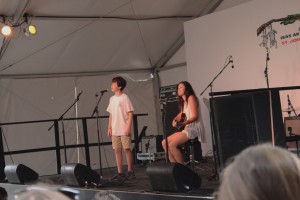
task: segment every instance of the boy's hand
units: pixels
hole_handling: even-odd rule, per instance
[[[130,128],[126,128],[125,133],[126,136],[129,136],[131,133],[131,129]]]
[[[111,137],[112,135],[112,128],[108,128],[108,136]]]

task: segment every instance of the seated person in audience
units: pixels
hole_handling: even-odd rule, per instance
[[[244,150],[238,155],[234,159],[224,170],[221,177],[222,178],[219,190],[216,194],[216,199],[219,200],[293,200],[300,199],[300,160],[290,152],[280,147],[274,147],[270,144],[259,145],[250,147]]]
[[[179,112],[177,116],[173,119],[172,123],[173,127],[178,127],[178,131],[167,137],[168,147],[168,157],[170,162],[174,162],[184,164],[184,160],[183,155],[179,147],[181,146],[191,139],[196,139],[194,138],[199,137],[202,142],[201,137],[199,110],[199,103],[194,91],[190,83],[186,81],[181,81],[177,86],[177,92]],[[165,138],[162,142],[162,146],[166,152],[166,142]]]

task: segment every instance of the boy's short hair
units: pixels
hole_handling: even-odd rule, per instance
[[[112,79],[113,84],[114,83],[117,83],[118,86],[122,88],[119,90],[123,91],[123,90],[126,86],[126,80],[124,78],[120,77],[116,77]]]

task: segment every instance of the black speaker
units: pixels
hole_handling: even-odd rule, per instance
[[[184,165],[176,163],[153,163],[146,169],[147,177],[148,175],[153,190],[171,192],[186,192],[191,190],[198,189],[201,185],[201,178],[194,172]]]
[[[5,174],[7,179],[9,183],[14,183],[21,184],[33,182],[37,180],[39,176],[35,171],[26,166],[22,164],[15,164],[11,165],[6,165],[4,169]]]
[[[94,171],[88,167],[82,164],[78,163],[68,163],[70,164],[66,164],[61,167],[61,175],[66,185],[70,186],[74,186],[81,187],[88,185],[94,185],[99,183],[100,179],[99,175]]]
[[[279,93],[277,92],[261,91],[263,92],[256,92],[218,97],[211,98],[210,100],[212,111],[213,125],[214,135],[219,165],[220,169],[224,167],[227,159],[237,154],[247,147],[260,143],[268,142],[272,142],[272,128],[274,131],[274,139],[275,145],[281,146],[285,146],[285,135],[284,135],[281,110]],[[272,103],[272,113],[270,109],[270,98]],[[273,119],[273,128],[271,125],[271,116]]]

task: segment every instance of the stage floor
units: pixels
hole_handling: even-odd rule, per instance
[[[118,197],[123,200],[130,199],[160,199],[158,200],[167,199],[213,199],[212,196],[214,192],[219,186],[219,181],[215,179],[210,179],[214,173],[215,169],[214,163],[211,158],[203,159],[201,163],[196,165],[194,172],[198,174],[201,177],[202,181],[201,187],[199,189],[191,191],[184,193],[172,193],[168,192],[154,191],[151,186],[149,179],[146,173],[146,168],[152,164],[147,163],[146,165],[136,165],[134,166],[136,177],[136,179],[132,180],[128,180],[121,184],[109,183],[102,187],[91,187],[87,188],[83,187],[69,187],[65,185],[63,180],[60,175],[43,176],[39,177],[38,183],[35,184],[35,185],[52,188],[71,188],[79,191],[80,195],[80,199],[91,199],[98,192],[104,190],[108,191],[114,194]],[[29,186],[15,184],[5,183],[0,183],[0,186],[6,188],[9,194],[9,199],[13,199],[12,197],[15,192],[26,189]],[[112,168],[106,168],[102,170],[103,180],[110,180],[116,172],[116,167]],[[164,161],[155,161],[158,162],[166,162]],[[126,166],[123,167],[126,169]],[[99,171],[95,170],[99,173]]]

